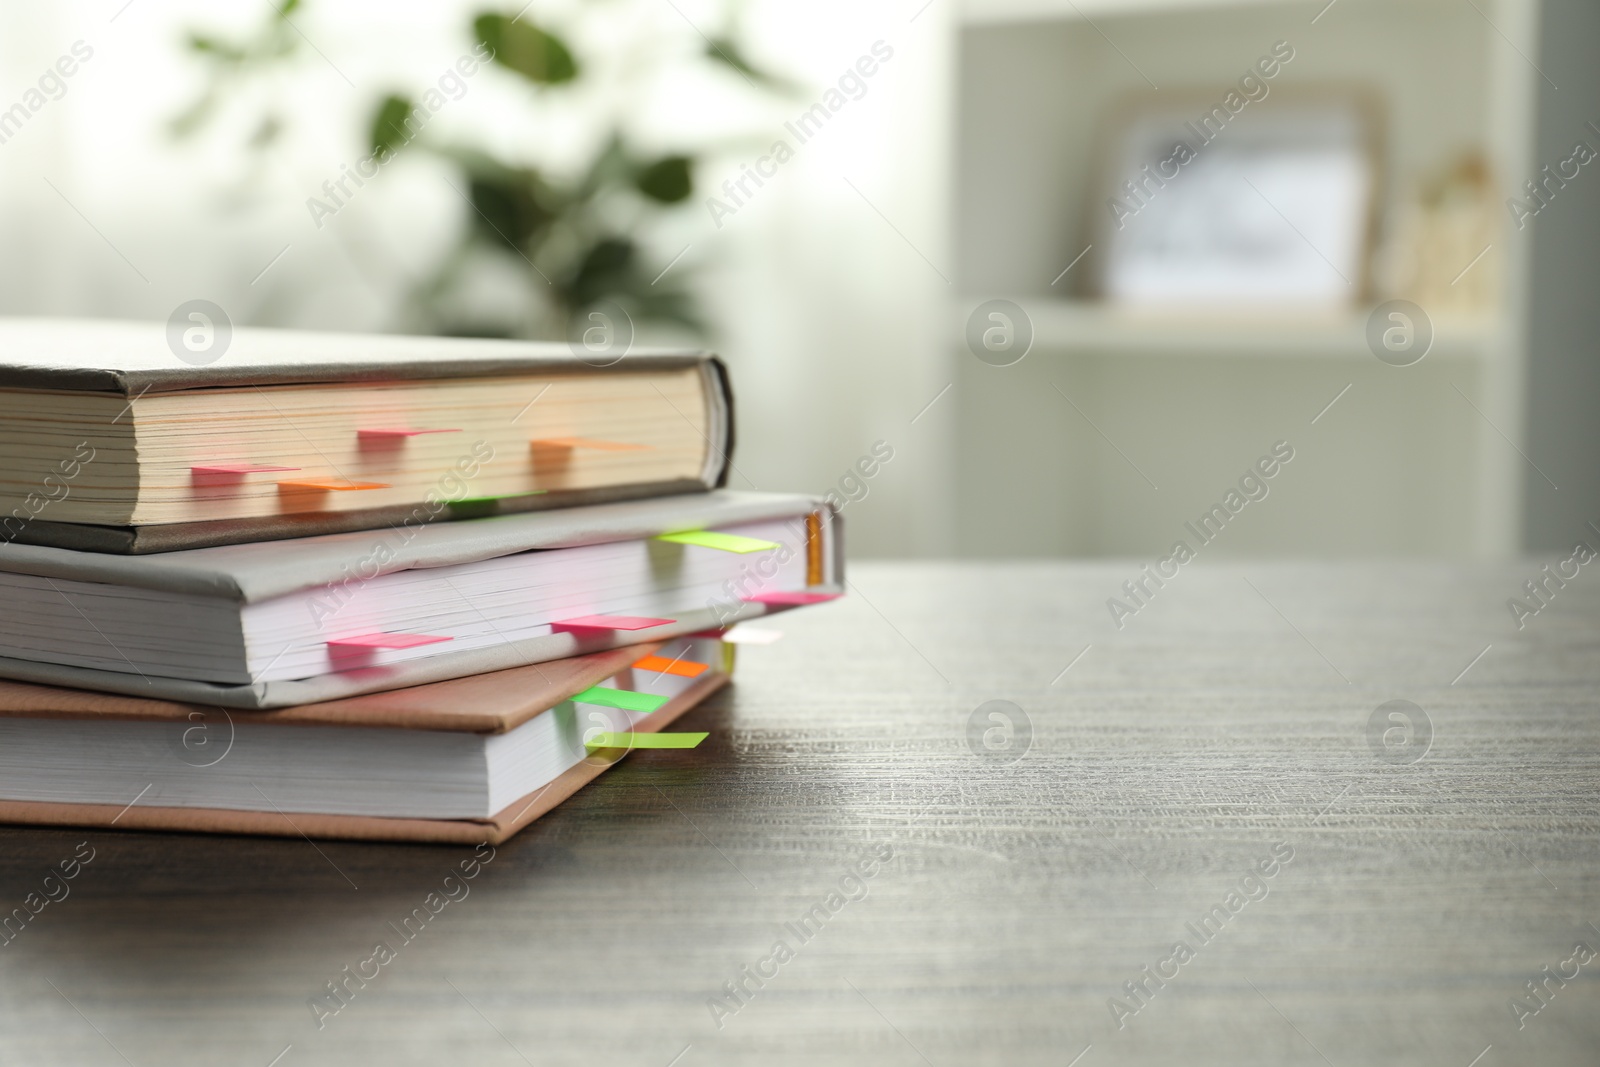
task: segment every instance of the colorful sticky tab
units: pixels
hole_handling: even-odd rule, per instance
[[[745,603],[759,603],[771,606],[802,606],[820,603],[839,598],[843,594],[799,591],[767,591],[750,597],[742,598]]]
[[[587,748],[682,749],[694,749],[710,735],[704,732],[652,733],[601,732],[585,743]]]
[[[671,624],[677,620],[645,617],[598,615],[590,615],[550,623],[555,632],[590,630],[636,631]]]
[[[570,465],[574,446],[565,439],[551,439],[530,441],[530,448],[535,468],[562,468]]]
[[[699,530],[659,535],[656,540],[672,543],[697,546],[741,554],[771,550],[781,547],[777,543],[756,538],[715,531]]]
[[[634,668],[659,673],[692,678],[697,677],[708,669],[708,665],[679,659],[672,660],[656,655],[648,655],[630,664]]]
[[[328,641],[327,645],[330,649],[341,650],[393,650],[413,648],[453,640],[448,636],[400,633],[374,633],[349,636]]]
[[[638,713],[649,713],[655,711],[668,702],[670,698],[666,696],[598,686],[594,686],[571,697],[572,702],[605,706]]]
[[[556,437],[531,440],[530,444],[532,448],[569,451],[575,449],[583,449],[605,451],[621,451],[650,450],[653,446],[648,445],[574,437]]]
[[[535,490],[527,492],[497,496],[464,498],[460,500],[445,502],[453,518],[472,518],[492,516],[501,513],[500,505],[501,501],[518,499],[533,496],[546,494],[549,490]]]
[[[410,429],[380,427],[378,428],[362,428],[357,430],[358,437],[377,438],[408,438],[414,436],[429,434],[461,432],[459,428]]]
[[[295,480],[280,480],[277,484],[280,490],[288,492],[303,491],[323,492],[328,491],[353,491],[391,488],[390,484],[326,479],[299,479]]]
[[[220,477],[241,476],[254,473],[293,472],[302,468],[288,466],[242,463],[234,464],[214,464],[194,465],[189,468],[193,474]]]

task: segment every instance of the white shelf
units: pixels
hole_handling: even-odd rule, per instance
[[[1039,21],[1077,21],[1138,15],[1283,4],[1286,0],[962,0],[959,14],[960,24],[968,26],[997,25]]]
[[[1285,359],[1336,358],[1375,359],[1365,339],[1366,313],[1347,313],[1293,316],[1263,314],[1255,317],[1126,311],[1087,301],[1032,300],[1025,297],[1016,301],[1028,314],[1034,329],[1034,350],[1082,354],[1104,354],[1124,356],[1241,357]],[[1434,322],[1435,338],[1427,358],[1488,359],[1495,350],[1496,327],[1491,320],[1456,319]],[[983,297],[960,300],[954,309],[958,333],[964,330],[966,318]]]
[[[1481,150],[1502,188],[1513,187],[1547,160],[1531,155],[1542,81],[1526,57],[1540,53],[1539,20],[1564,7],[1537,0],[1340,0],[1323,12],[1326,0],[959,0],[952,242],[958,273],[947,324],[963,381],[956,434],[964,508],[955,521],[960,544],[992,544],[991,515],[1007,515],[1011,552],[1111,554],[1160,543],[1172,514],[1095,431],[1097,426],[1140,464],[1159,455],[1167,466],[1161,485],[1200,486],[1252,449],[1297,404],[1311,415],[1354,382],[1340,418],[1318,422],[1316,460],[1301,468],[1303,482],[1236,551],[1501,553],[1518,544],[1522,485],[1531,475],[1522,456],[1529,244],[1510,234],[1494,241],[1497,277],[1483,318],[1460,319],[1431,308],[1436,337],[1421,366],[1398,373],[1380,363],[1365,340],[1369,306],[1323,311],[1135,311],[1107,306],[1051,284],[1092,240],[1103,205],[1105,138],[1123,101],[1151,90],[1229,84],[1278,37],[1297,49],[1286,85],[1362,85],[1384,102],[1378,245],[1391,248],[1419,187],[1467,148]],[[993,375],[964,351],[966,317],[987,297],[1009,298],[1026,310],[1034,328],[1033,354],[1013,371]],[[1070,391],[1086,419],[1062,410],[1051,384]]]

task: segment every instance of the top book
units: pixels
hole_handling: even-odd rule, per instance
[[[322,334],[240,328],[219,337],[199,318],[189,333],[163,323],[0,319],[0,540],[111,553],[154,552],[372,528],[410,521],[460,518],[710,489],[724,484],[733,440],[732,402],[725,368],[713,355],[688,349],[592,353],[580,346],[476,339]]]

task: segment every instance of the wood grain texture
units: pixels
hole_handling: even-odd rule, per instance
[[[859,565],[847,599],[783,616],[784,642],[742,649],[737,683],[678,723],[713,736],[694,752],[639,752],[510,843],[408,943],[393,931],[472,851],[468,848],[0,829],[0,911],[16,907],[87,837],[96,857],[0,951],[0,1063],[295,1064],[935,1064],[1443,1065],[1592,1064],[1600,1057],[1600,958],[1519,1024],[1508,1003],[1581,942],[1600,947],[1600,580],[1586,570],[1520,631],[1505,605],[1536,565],[1221,565],[1190,566],[1119,632],[1104,607],[1134,565]],[[1372,712],[1394,698],[1414,701],[1432,724],[1431,748],[1415,763],[1385,763],[1368,742]],[[978,756],[968,744],[969,718],[989,700],[1013,701],[1031,724],[1031,746],[1019,760]],[[307,1001],[386,940],[396,956],[319,1030]],[[1183,939],[1194,954],[1118,1028],[1107,1003]],[[715,1020],[707,1003],[785,938],[794,954],[736,1011]],[[1277,847],[1294,850],[1254,899],[1226,897]],[[1229,919],[1207,942],[1186,931],[1216,905]],[[788,927],[819,904],[824,915],[805,942]]]

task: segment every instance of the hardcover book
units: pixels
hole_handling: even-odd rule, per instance
[[[240,708],[284,707],[410,686],[692,633],[839,595],[844,590],[839,519],[813,497],[718,490],[710,493],[141,556],[122,556],[16,544],[0,547],[0,678]]]
[[[501,842],[553,807],[728,682],[735,647],[710,636],[630,647],[356,698],[265,712],[231,712],[215,707],[0,681],[0,822],[108,828],[459,843]]]
[[[192,365],[161,323],[0,319],[0,540],[117,553],[142,553],[315,534],[705,490],[724,484],[733,442],[732,406],[726,372],[713,355],[693,351],[632,351],[602,360],[578,357],[567,345],[473,339],[323,334],[235,329],[213,361]]]

